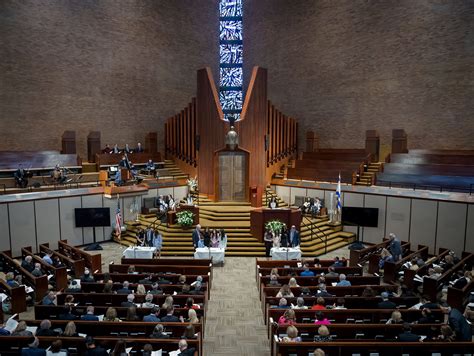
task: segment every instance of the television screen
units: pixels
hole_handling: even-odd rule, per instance
[[[76,227],[97,227],[110,226],[110,208],[75,208],[75,217]]]
[[[342,207],[342,225],[351,225],[367,227],[378,227],[378,208],[372,208],[350,207]]]

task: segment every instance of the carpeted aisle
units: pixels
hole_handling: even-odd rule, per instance
[[[211,295],[207,311],[204,344],[204,355],[220,356],[237,355],[253,356],[270,354],[270,347],[266,327],[263,322],[263,315],[255,279],[255,258],[241,257],[226,257],[225,267],[215,267]]]

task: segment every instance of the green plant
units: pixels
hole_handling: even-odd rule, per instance
[[[189,227],[193,225],[194,217],[194,213],[188,210],[183,210],[183,211],[176,213],[177,219],[177,224],[183,227]]]
[[[268,221],[265,225],[265,228],[268,229],[275,234],[277,234],[281,232],[285,227],[286,229],[286,224],[278,220],[270,220],[272,221]]]

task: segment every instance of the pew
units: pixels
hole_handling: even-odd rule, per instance
[[[192,275],[206,275],[211,272],[211,268],[207,266],[180,266],[174,265],[170,266],[154,265],[135,265],[135,272],[152,273],[159,273],[159,272],[175,274]],[[112,273],[118,272],[119,273],[127,273],[129,265],[123,265],[109,264],[109,272]]]
[[[67,288],[68,284],[67,275],[67,269],[65,266],[57,268],[51,265],[46,262],[40,257],[34,254],[31,246],[21,248],[21,256],[23,260],[27,256],[32,256],[34,263],[40,263],[42,270],[46,272],[49,275],[53,275],[55,279],[57,289],[62,289]]]
[[[116,166],[122,160],[123,153],[116,154],[114,153],[110,154],[106,153],[96,153],[95,158],[95,162],[99,168],[107,166]],[[128,154],[129,160],[133,162],[134,165],[146,164],[150,158],[156,163],[161,163],[162,159],[160,152],[150,153],[142,152],[140,153],[134,153]]]
[[[287,178],[290,179],[306,180],[315,181],[319,181],[336,182],[338,179],[340,173],[341,181],[342,183],[353,184],[357,181],[357,174],[355,170],[324,169],[310,168],[305,167],[293,168],[287,168]]]
[[[74,276],[78,278],[82,276],[84,273],[85,266],[85,262],[84,259],[75,260],[59,252],[50,249],[49,244],[50,243],[44,243],[39,245],[39,251],[42,253],[48,253],[46,252],[51,251],[53,252],[53,256],[59,257],[60,261],[64,264],[70,268],[73,273]]]
[[[23,276],[23,280],[25,284],[31,286],[35,291],[35,297],[36,301],[41,301],[46,294],[48,290],[48,279],[46,275],[38,277],[33,276],[32,274],[23,268],[12,258],[12,254],[10,250],[0,252],[0,259],[4,266],[4,272],[12,271],[15,275],[20,274]]]
[[[161,350],[168,352],[177,350],[179,339],[159,339],[127,337],[116,336],[114,337],[111,336],[107,337],[98,337],[94,338],[97,345],[103,346],[106,350],[114,348],[116,343],[120,340],[125,340],[127,347],[133,347],[132,352],[138,354],[134,352],[142,350],[145,344],[152,344],[154,350]],[[2,355],[19,355],[20,349],[32,341],[31,337],[19,336],[2,336],[0,347],[0,351]],[[82,355],[86,352],[85,338],[79,337],[60,337],[64,348],[68,349],[69,356]],[[39,346],[46,349],[59,338],[54,336],[39,336]],[[188,339],[188,348],[196,348],[195,356],[202,355],[200,339]]]
[[[437,175],[402,174],[378,173],[376,176],[374,184],[381,186],[396,187],[414,189],[422,189],[442,191],[446,191],[459,192],[463,193],[472,191],[474,183],[474,178],[472,177],[459,176]]]
[[[470,264],[474,263],[474,254],[472,253],[462,252],[462,259],[450,269],[446,271],[437,279],[427,278],[428,277],[423,278],[423,293],[431,298],[431,300],[435,300],[438,292],[442,285],[448,282],[452,275],[458,270],[463,268],[465,264]]]
[[[102,271],[102,267],[101,256],[100,254],[91,254],[76,247],[74,247],[68,244],[67,240],[58,240],[58,247],[59,251],[69,257],[75,259],[73,260],[78,260],[83,259],[85,262],[85,266],[93,273]]]
[[[448,289],[447,302],[452,308],[456,308],[462,312],[467,301],[469,296],[474,290],[474,281],[469,282],[464,288],[460,289],[449,286]]]
[[[418,249],[402,257],[403,258],[396,262],[385,262],[384,267],[384,272],[383,281],[386,283],[394,282],[398,278],[397,272],[400,270],[404,263],[411,261],[412,257],[418,256],[425,260],[427,259],[428,255],[428,246],[418,245]]]
[[[350,171],[354,171],[361,175],[364,171],[364,163],[360,161],[350,161],[328,160],[322,160],[310,158],[306,158],[304,159],[295,161],[294,168],[309,168],[321,170],[333,170]]]
[[[376,253],[373,253],[369,254],[368,259],[369,264],[368,269],[368,273],[372,274],[379,273],[380,271],[379,263],[380,261],[380,254],[381,250]],[[411,245],[410,242],[401,241],[402,253],[402,254],[407,251],[411,251],[410,250]]]
[[[121,264],[126,265],[153,265],[172,266],[176,265],[181,266],[207,266],[212,267],[212,259],[196,259],[190,258],[186,259],[172,258],[148,259],[132,258],[126,258],[122,257]]]
[[[178,284],[181,274],[168,274],[160,273],[156,274],[144,273],[135,273],[131,274],[127,273],[119,273],[116,272],[108,274],[114,283],[123,283],[124,281],[128,281],[131,283],[137,283],[146,277],[152,276],[151,280],[152,282],[157,281],[161,278],[164,278],[172,283],[169,284]],[[190,284],[195,281],[198,276],[201,276],[203,280],[203,283],[208,283],[210,279],[210,271],[208,274],[202,275],[186,275],[187,279],[187,283]],[[104,273],[98,273],[93,275],[96,281],[104,280],[105,275]]]
[[[404,164],[421,165],[425,164],[430,165],[465,165],[470,166],[474,165],[474,155],[470,154],[464,154],[430,153],[422,154],[424,153],[414,153],[411,152],[407,153],[402,153],[390,154],[386,159],[386,163],[397,163]]]
[[[437,256],[436,259],[432,260],[431,263],[428,263],[424,265],[417,270],[416,271],[412,270],[405,270],[404,273],[404,283],[409,289],[413,288],[415,283],[414,282],[415,276],[419,276],[421,277],[425,276],[428,272],[429,268],[431,268],[433,264],[437,264],[444,259],[445,256],[449,254],[450,250],[443,248],[439,248],[439,251]]]
[[[301,267],[303,263],[307,263],[310,267],[314,267],[314,259],[303,259],[303,261],[289,260],[265,260],[256,258],[256,270],[255,275],[257,280],[259,273],[265,274],[259,270],[266,269],[270,271],[273,268],[302,268],[297,266],[301,265]],[[320,265],[326,268],[333,265],[335,260],[330,259],[328,260],[320,260]],[[347,266],[347,260],[343,259],[345,260],[341,260],[344,264],[344,266]]]
[[[303,152],[302,159],[311,159],[326,160],[333,161],[331,160],[342,161],[350,161],[363,162],[366,164],[371,163],[373,158],[372,154],[356,150],[340,150],[330,149],[317,152]]]
[[[452,176],[461,176],[474,177],[474,165],[464,165],[442,164],[419,164],[397,163],[387,163],[383,165],[383,172],[389,174],[404,174],[427,175]],[[471,159],[474,161],[474,155]]]
[[[12,314],[20,313],[27,310],[26,299],[26,292],[24,286],[14,287],[9,286],[6,280],[0,279],[0,285],[1,291],[9,296],[11,307]],[[1,302],[0,305],[1,307]]]

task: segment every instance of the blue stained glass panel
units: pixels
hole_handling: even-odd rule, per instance
[[[243,45],[237,45],[221,44],[220,47],[220,63],[233,64],[242,64],[243,62]]]
[[[219,8],[220,12],[220,17],[238,17],[242,16],[242,0],[221,0]]]
[[[231,86],[234,87],[242,87],[242,79],[243,75],[242,68],[238,67],[240,68],[220,68],[220,86],[223,87],[227,87]]]
[[[220,100],[222,107],[223,110],[240,110],[242,107],[242,91],[221,91],[219,95],[220,95]]]
[[[227,113],[229,114],[225,114],[224,117],[225,120],[229,121],[229,118],[233,118],[234,121],[239,121],[240,119],[240,114],[238,113]]]
[[[220,24],[220,40],[223,41],[238,40],[242,41],[242,21],[221,21]]]

